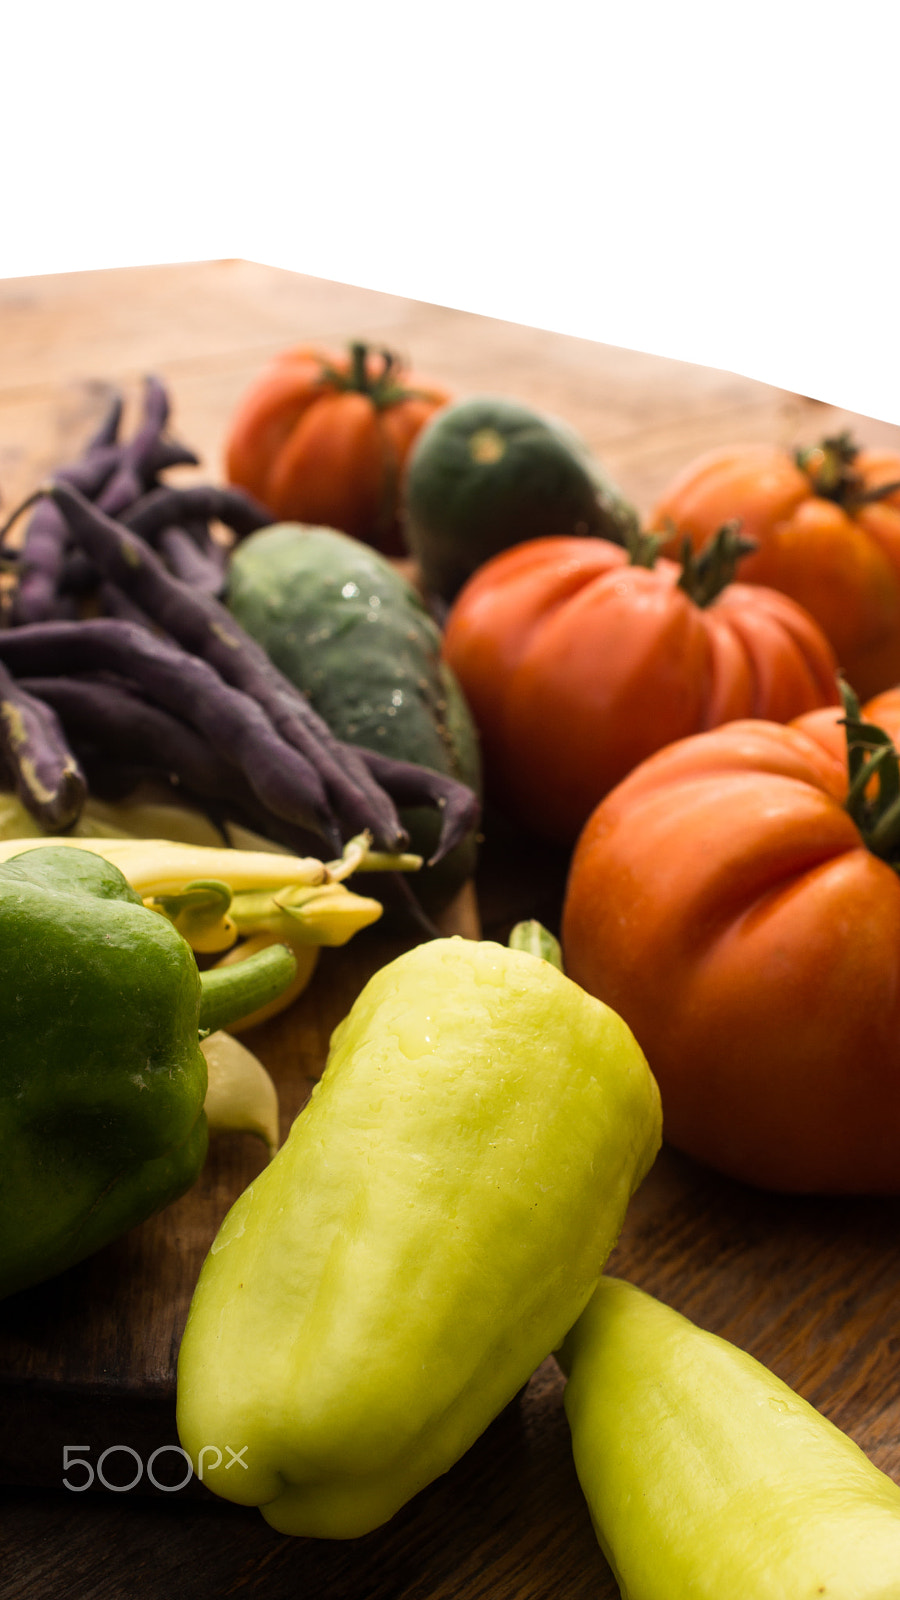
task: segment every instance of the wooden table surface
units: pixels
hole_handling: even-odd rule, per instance
[[[208,1494],[76,1493],[64,1490],[61,1444],[129,1444],[143,1451],[173,1438],[173,1362],[197,1267],[231,1201],[260,1166],[252,1140],[220,1135],[198,1187],[165,1213],[62,1279],[0,1308],[0,1483],[0,1597],[95,1600],[243,1595],[341,1600],[614,1600],[617,1590],[596,1543],[572,1467],[558,1371],[550,1360],[463,1460],[379,1531],[352,1543],[286,1539],[272,1532],[256,1512],[216,1502]],[[201,454],[200,479],[220,478],[223,428],[233,404],[266,358],[287,343],[365,337],[391,344],[458,394],[495,391],[555,411],[581,430],[626,493],[645,512],[674,470],[704,448],[744,440],[806,441],[851,426],[863,442],[900,448],[900,430],[729,375],[234,261],[0,282],[0,505],[9,510],[52,468],[76,454],[110,384],[122,385],[135,407],[142,374],[158,372],[174,396],[173,431]],[[729,1184],[666,1150],[632,1206],[611,1267],[753,1352],[857,1439],[881,1468],[900,1479],[900,1372],[895,1308],[900,1302],[900,1202],[788,1200]],[[321,1070],[328,1035],[371,971],[401,947],[375,928],[342,951],[325,952],[312,987],[293,1010],[247,1036],[279,1084],[285,1129]],[[477,883],[485,932],[501,938],[519,915],[557,916],[565,861],[534,846],[525,873],[514,840],[488,833]]]

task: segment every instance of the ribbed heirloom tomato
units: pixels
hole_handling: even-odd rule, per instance
[[[395,354],[356,342],[344,356],[305,347],[288,349],[273,359],[244,396],[230,421],[224,461],[229,481],[253,494],[277,518],[327,526],[352,535],[391,555],[404,554],[398,523],[399,486],[404,462],[420,427],[450,398],[445,390],[405,372]]]
[[[900,1194],[900,882],[894,863],[900,853],[900,770],[886,734],[849,713],[850,779],[838,711],[812,713],[791,726],[742,721],[680,741],[644,762],[599,805],[581,835],[570,869],[562,927],[566,969],[574,979],[621,1014],[637,1036],[661,1088],[666,1138],[675,1146],[731,1176],[762,1187],[799,1192]],[[866,706],[900,731],[900,704]]]
[[[693,461],[676,477],[653,511],[650,527],[673,534],[666,551],[676,552],[685,536],[699,550],[727,519],[739,519],[742,532],[758,546],[741,566],[741,581],[779,589],[803,605],[821,626],[835,650],[840,665],[857,694],[866,698],[900,681],[900,455],[886,451],[859,451],[845,434],[798,453],[761,444],[712,451]]]
[[[655,556],[655,541],[633,540],[630,551],[598,538],[540,538],[497,555],[472,576],[451,608],[444,639],[445,656],[460,680],[482,738],[488,791],[506,812],[550,839],[571,844],[597,802],[644,758],[670,741],[738,717],[757,716],[783,720],[837,700],[834,657],[821,631],[795,603],[774,591],[728,581],[744,546],[731,529],[724,528],[708,552],[682,566]]]

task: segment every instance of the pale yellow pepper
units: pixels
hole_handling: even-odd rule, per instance
[[[569,1377],[565,1395],[577,1470],[599,1540],[627,1600],[900,1600],[900,1487],[873,1465],[856,1444],[754,1358],[621,1279],[602,1278],[590,1304],[563,1344],[559,1358]]]
[[[334,1036],[324,1075],[276,1158],[233,1205],[211,1249],[193,1299],[178,1366],[178,1428],[199,1475],[218,1495],[254,1506],[282,1533],[344,1538],[369,1532],[458,1459],[557,1344],[585,1306],[619,1232],[629,1199],[657,1153],[661,1128],[658,1090],[639,1047],[621,1019],[536,955],[457,937],[426,942],[376,972]],[[238,1450],[243,1466],[228,1470]]]

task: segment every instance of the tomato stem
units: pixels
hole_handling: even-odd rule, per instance
[[[798,449],[793,453],[796,464],[809,478],[816,496],[842,503],[846,495],[861,488],[861,480],[852,468],[858,454],[858,448],[849,432],[845,432],[825,438],[816,446]]]
[[[900,490],[900,478],[871,488],[855,495],[845,502],[845,509],[852,512],[866,505],[876,503],[884,499]]]
[[[878,857],[898,866],[894,859],[900,850],[900,755],[887,732],[876,725],[863,721],[858,699],[846,682],[839,678],[838,685],[845,714],[842,720],[846,730],[849,785],[844,807],[857,826],[868,849]],[[878,784],[874,796],[868,793],[873,780]]]
[[[374,351],[366,342],[357,340],[349,343],[349,365],[346,371],[342,372],[327,364],[322,367],[322,379],[340,391],[365,395],[377,410],[382,410],[411,398],[427,398],[422,391],[406,387],[401,381],[402,362],[397,354],[385,348]],[[373,373],[371,369],[371,361],[373,354],[381,360],[381,370]]]
[[[868,759],[865,758],[864,748],[860,744],[852,747],[855,755],[863,757],[859,769],[850,784],[845,804],[850,815],[854,814],[870,782],[885,761],[890,759],[892,752],[891,745],[884,745],[874,750]]]
[[[352,341],[349,346],[350,362],[348,374],[342,385],[345,389],[367,395],[378,407],[385,404],[384,394],[393,391],[400,392],[398,386],[394,381],[400,364],[399,357],[389,350],[383,348],[375,352],[382,362],[381,371],[375,375],[371,375],[369,365],[372,348],[362,341]]]
[[[900,842],[900,796],[895,803],[882,813],[866,840],[868,848],[876,855],[896,866],[892,858]]]
[[[682,541],[682,572],[677,585],[700,607],[707,607],[734,578],[738,562],[757,548],[755,543],[741,536],[739,521],[733,520],[722,525],[711,540],[699,552],[694,552],[687,536]]]
[[[644,532],[635,527],[628,530],[626,537],[626,547],[630,565],[653,570],[661,548],[666,541],[667,535]]]
[[[900,489],[900,479],[866,489],[861,475],[854,469],[859,451],[850,433],[845,431],[835,436],[824,438],[819,445],[795,450],[794,457],[796,464],[809,478],[815,495],[832,501],[850,513],[868,504],[877,503]]]

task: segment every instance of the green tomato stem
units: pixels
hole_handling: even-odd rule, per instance
[[[722,525],[711,540],[700,551],[694,552],[689,538],[685,537],[682,546],[682,572],[677,585],[700,608],[708,607],[734,578],[739,561],[757,548],[756,544],[740,535],[740,521],[734,520]]]
[[[880,815],[877,822],[870,832],[866,840],[868,848],[876,855],[894,865],[893,857],[900,842],[900,797]]]
[[[652,570],[655,566],[661,547],[666,541],[666,536],[662,534],[642,532],[637,528],[629,530],[626,536],[626,546],[630,565]]]
[[[794,456],[796,464],[807,476],[817,497],[829,499],[842,505],[846,497],[859,487],[860,479],[852,468],[859,451],[850,433],[846,431],[837,435],[824,438],[819,445],[795,451]]]
[[[896,480],[867,489],[863,488],[863,479],[854,467],[859,451],[849,431],[837,435],[823,439],[818,446],[795,450],[794,457],[796,464],[808,477],[815,495],[838,504],[850,514],[866,505],[876,503],[897,492],[900,487],[900,481]]]
[[[857,697],[842,678],[838,684],[845,715],[842,720],[846,731],[849,780],[845,808],[855,823],[867,848],[878,857],[896,866],[895,858],[900,850],[900,756],[888,733],[876,725],[864,722]],[[877,793],[871,797],[866,793],[874,778],[877,782]]]

